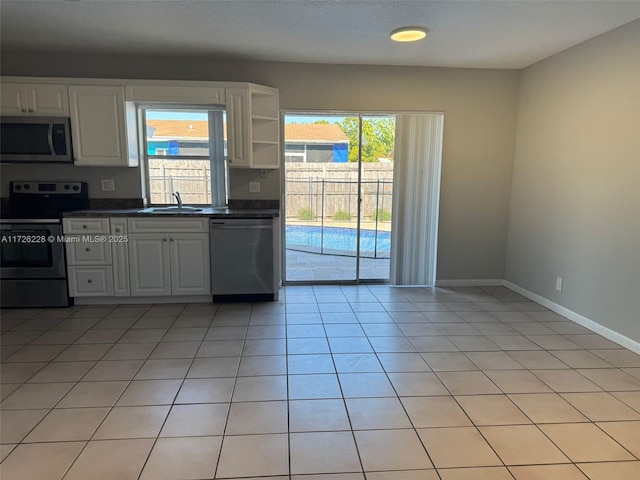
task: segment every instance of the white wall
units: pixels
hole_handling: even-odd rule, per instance
[[[640,20],[565,51],[525,69],[521,75],[507,255],[506,279],[636,341],[640,340]],[[561,293],[555,291],[556,276],[564,277],[564,285]]]
[[[445,115],[438,264],[437,279],[503,278],[516,112],[518,71],[498,70],[357,66],[225,61],[203,58],[154,58],[74,56],[5,53],[2,57],[2,75],[114,78],[148,78],[231,81],[246,81],[277,87],[281,93],[281,109],[369,111],[444,111]],[[249,196],[247,183],[259,177],[259,171],[234,171],[231,178],[231,198],[280,198],[280,178],[276,171],[263,181],[260,196]],[[105,178],[103,172],[83,172],[99,196],[99,178]],[[3,167],[2,174],[6,177],[29,174],[18,167]],[[126,181],[127,190],[120,190],[122,196],[140,195],[134,181]],[[118,173],[132,179],[139,175],[136,168]]]

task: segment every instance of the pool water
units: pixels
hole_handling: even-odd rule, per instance
[[[352,228],[286,225],[286,247],[290,249],[318,253],[355,256],[357,241],[357,230]],[[391,232],[368,230],[362,229],[360,237],[360,256],[382,258],[388,258],[390,253],[390,246]]]

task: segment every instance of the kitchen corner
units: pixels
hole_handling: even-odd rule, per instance
[[[81,78],[2,77],[1,128],[13,142],[4,142],[0,165],[3,196],[10,197],[14,185],[28,185],[30,190],[16,193],[46,201],[54,189],[63,193],[82,184],[83,203],[63,205],[49,217],[60,231],[56,237],[58,272],[60,291],[65,303],[88,304],[277,300],[281,282],[279,200],[281,195],[279,90],[245,82],[184,82]],[[34,256],[28,246],[3,247],[1,276],[4,289],[11,255]],[[16,217],[14,198],[2,198],[3,218],[43,218],[37,213]],[[226,269],[230,270],[223,286],[236,285],[233,291],[218,288],[215,277]],[[186,203],[195,207],[167,206],[181,190]],[[26,260],[17,275],[29,276],[31,267]],[[14,225],[2,230],[3,239],[18,227]],[[229,198],[225,208],[200,207],[221,204]],[[35,306],[25,294],[25,303],[16,306]],[[233,230],[232,241],[219,242]],[[217,241],[212,245],[214,229]],[[216,294],[224,290],[224,298]]]

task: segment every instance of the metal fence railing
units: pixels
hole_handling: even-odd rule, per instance
[[[329,180],[322,178],[309,178],[305,180],[299,179],[286,179],[286,210],[285,214],[287,222],[287,248],[324,254],[355,256],[357,251],[357,235],[355,230],[358,211],[358,181]],[[375,258],[389,258],[392,187],[392,180],[378,180],[361,181],[361,220],[360,255]],[[306,229],[301,231],[300,226]]]

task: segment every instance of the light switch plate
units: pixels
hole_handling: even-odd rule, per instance
[[[102,191],[115,191],[115,187],[114,180],[112,179],[102,179],[101,182],[101,187]]]
[[[249,192],[252,193],[259,193],[260,191],[260,182],[249,182]]]

